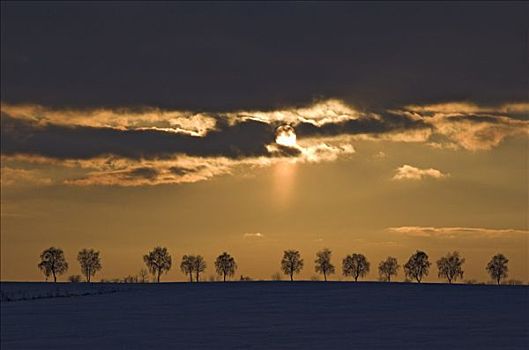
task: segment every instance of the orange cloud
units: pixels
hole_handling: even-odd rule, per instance
[[[264,167],[282,162],[293,163],[329,162],[355,153],[353,142],[358,140],[421,143],[433,148],[444,149],[487,150],[497,146],[507,137],[529,135],[529,121],[513,118],[503,114],[529,112],[529,103],[512,103],[496,107],[484,106],[468,103],[452,103],[407,106],[402,109],[381,114],[362,112],[339,100],[331,99],[304,107],[279,109],[274,111],[238,111],[218,114],[151,108],[92,109],[87,110],[57,109],[34,105],[14,105],[2,103],[2,164],[9,165],[2,170],[2,185],[10,186],[18,181],[42,185],[54,182],[64,182],[71,185],[109,185],[134,186],[187,183],[200,181],[235,172],[238,167]],[[393,180],[419,180],[427,178],[444,178],[450,176],[434,168],[422,169],[407,164],[396,169]],[[65,168],[70,169],[66,179],[40,177],[26,166],[14,163]],[[274,132],[280,125],[289,125],[289,134],[278,140]]]
[[[448,176],[448,174],[445,174],[440,171],[436,169],[430,168],[426,169],[422,169],[408,165],[404,165],[396,169],[396,172],[392,179],[395,180],[421,180],[427,178],[433,178],[438,179],[443,178]]]
[[[467,227],[435,227],[413,226],[402,226],[400,227],[391,227],[387,229],[388,231],[406,236],[450,239],[462,237],[473,238],[495,238],[516,235],[521,235],[525,236],[529,234],[529,230],[509,229],[496,229]]]
[[[53,180],[45,175],[41,171],[34,169],[27,169],[6,167],[2,167],[0,170],[0,180],[1,186],[30,185],[51,185],[53,182]]]

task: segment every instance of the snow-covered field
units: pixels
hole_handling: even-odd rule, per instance
[[[308,282],[239,282],[235,283],[219,283],[105,284],[1,283],[2,296],[1,309],[1,349],[234,349],[383,349],[527,349],[529,345],[529,288],[524,286],[452,285],[437,284]]]

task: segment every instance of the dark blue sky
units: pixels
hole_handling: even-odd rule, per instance
[[[527,27],[529,11],[528,3],[266,3],[61,3],[8,3],[2,2],[1,100],[5,102],[83,107],[106,106],[144,106],[200,110],[259,109],[302,104],[321,98],[339,98],[361,107],[380,108],[406,104],[466,100],[482,104],[527,100],[528,74]]]

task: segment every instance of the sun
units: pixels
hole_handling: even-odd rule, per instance
[[[297,145],[297,141],[295,131],[293,127],[289,125],[282,125],[277,128],[276,133],[276,138],[275,142],[279,145],[289,147],[296,147]]]

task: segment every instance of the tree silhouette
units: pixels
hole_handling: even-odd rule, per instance
[[[286,250],[281,261],[281,268],[284,273],[285,274],[290,276],[290,280],[293,281],[293,275],[300,272],[303,269],[304,263],[303,259],[301,259],[299,251],[291,250]]]
[[[82,249],[78,254],[77,258],[80,264],[82,274],[86,277],[86,281],[89,282],[91,281],[91,277],[98,271],[102,268],[100,259],[99,252],[92,249]]]
[[[50,247],[42,252],[40,256],[41,261],[38,265],[38,267],[43,273],[47,279],[51,274],[53,277],[55,283],[57,280],[57,275],[60,275],[64,273],[68,270],[68,264],[65,259],[64,253],[61,248]]]
[[[223,280],[225,283],[227,275],[228,276],[232,276],[234,275],[237,268],[237,265],[233,257],[230,256],[227,252],[223,252],[222,254],[218,256],[215,262],[215,265],[216,271],[219,275],[223,276]]]
[[[190,282],[194,281],[193,280],[193,274],[195,262],[194,263],[195,257],[191,255],[184,255],[181,262],[180,267],[181,270],[184,274],[189,275]]]
[[[135,276],[129,275],[125,277],[124,277],[122,282],[125,283],[138,283],[138,276]]]
[[[282,276],[280,272],[274,272],[276,273],[272,274],[271,279],[274,281],[280,281],[282,280]]]
[[[167,273],[171,269],[172,263],[172,258],[168,252],[167,248],[157,246],[153,250],[143,257],[145,263],[148,269],[153,276],[155,276],[158,283],[160,282],[160,277],[162,273]]]
[[[390,282],[391,280],[391,276],[396,276],[399,268],[400,268],[400,265],[398,265],[397,259],[393,257],[386,257],[388,258],[384,261],[380,261],[378,268],[379,270],[379,274],[385,281]]]
[[[205,261],[203,257],[199,255],[198,255],[194,257],[193,271],[195,272],[196,278],[196,282],[199,282],[199,279],[200,273],[205,271],[207,266]]]
[[[359,279],[357,278],[366,276],[370,269],[370,264],[366,258],[363,254],[358,254],[354,253],[351,255],[349,255],[344,258],[342,263],[343,275],[346,276],[352,276],[356,282]]]
[[[448,253],[445,257],[441,257],[436,263],[439,271],[438,273],[438,277],[442,277],[447,279],[450,285],[454,281],[456,281],[458,277],[463,278],[463,273],[462,266],[466,259],[460,257],[459,253],[456,251],[452,253]]]
[[[335,273],[335,268],[333,264],[331,262],[331,258],[332,252],[328,249],[324,249],[316,253],[317,259],[316,257],[315,264],[315,271],[324,275],[324,280],[327,281],[327,275],[330,274],[328,275]]]
[[[68,281],[72,283],[77,283],[81,282],[81,276],[79,275],[72,275],[68,277]]]
[[[404,266],[405,273],[407,278],[414,279],[419,283],[421,283],[422,278],[428,275],[431,264],[428,260],[428,255],[424,252],[417,250],[416,253],[411,256],[408,261]]]
[[[500,285],[501,279],[508,277],[508,267],[507,265],[509,261],[503,254],[497,254],[491,258],[490,262],[487,264],[486,269],[493,280],[496,280],[497,284]]]
[[[145,269],[141,269],[138,275],[139,281],[139,282],[144,283],[146,283],[148,274],[148,271]]]

